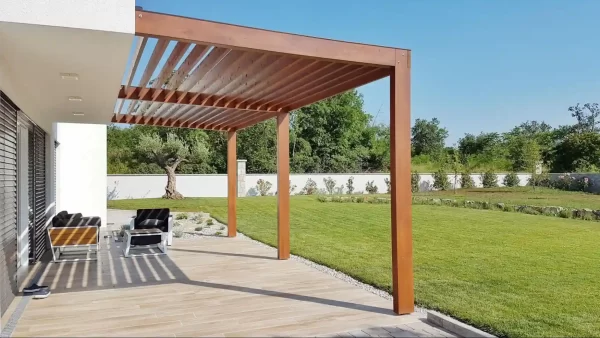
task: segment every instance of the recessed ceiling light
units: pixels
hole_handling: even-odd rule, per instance
[[[67,100],[71,101],[75,101],[79,102],[83,101],[82,97],[76,96],[71,96],[67,98],[69,99]]]
[[[84,116],[84,113],[82,112],[74,112],[73,115],[76,116]]]
[[[79,79],[79,75],[75,73],[60,73],[61,78],[64,80],[77,80]]]

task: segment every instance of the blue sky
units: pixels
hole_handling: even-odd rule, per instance
[[[322,0],[289,1],[281,0],[224,0],[212,1],[190,0],[137,0],[137,5],[149,10],[293,33],[412,49],[412,119],[437,117],[450,133],[447,142],[450,146],[466,133],[505,131],[526,120],[543,120],[554,126],[573,122],[566,108],[577,103],[600,102],[600,0],[455,0],[348,0],[344,1]],[[365,109],[383,123],[389,123],[389,81],[385,79],[360,88],[365,100]]]

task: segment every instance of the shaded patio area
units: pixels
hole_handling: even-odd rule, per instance
[[[398,316],[392,311],[391,302],[369,292],[294,260],[277,260],[275,249],[266,248],[244,238],[209,238],[175,240],[167,256],[154,256],[123,258],[121,244],[110,238],[103,239],[98,261],[47,264],[40,271],[40,283],[51,286],[52,294],[47,300],[30,300],[12,336],[298,336],[319,336],[351,331],[363,333],[392,326],[405,337],[410,331],[412,336],[439,336],[442,332],[422,322],[423,314]],[[125,221],[123,212],[112,212],[112,227],[116,228]]]

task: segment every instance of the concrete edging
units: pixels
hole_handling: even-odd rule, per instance
[[[492,338],[497,338],[493,335],[473,327],[448,316],[442,314],[436,311],[427,310],[427,321],[438,326],[443,328],[448,331],[462,337]]]

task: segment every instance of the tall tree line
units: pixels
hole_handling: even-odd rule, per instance
[[[446,146],[448,131],[436,117],[430,120],[417,119],[412,127],[412,161],[414,170],[431,171],[450,167],[458,158],[466,170],[483,170],[516,171],[527,170],[527,159],[532,156],[528,152],[537,151],[547,169],[555,172],[600,171],[600,109],[596,103],[570,106],[568,111],[574,119],[573,124],[554,128],[542,121],[527,121],[504,133],[478,133],[467,134],[451,147]],[[317,173],[387,172],[389,168],[389,126],[374,123],[373,117],[364,110],[362,97],[355,89],[300,109],[290,115],[290,170],[295,173]],[[226,132],[147,126],[133,126],[129,128],[110,126],[108,130],[108,173],[113,174],[146,174],[165,173],[165,159],[148,155],[153,146],[169,151],[167,144],[176,144],[190,154],[197,153],[200,148],[203,156],[195,156],[176,162],[175,171],[179,173],[226,173]],[[247,172],[252,173],[276,173],[276,131],[275,120],[271,119],[238,132],[238,158],[247,160]]]

